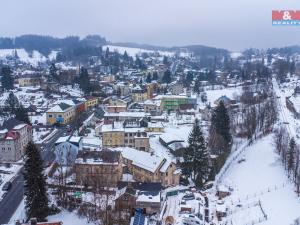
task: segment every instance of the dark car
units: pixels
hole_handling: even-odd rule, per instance
[[[192,193],[188,193],[190,194],[185,194],[182,199],[185,200],[194,200],[195,198],[194,194]]]
[[[11,188],[12,184],[11,182],[6,182],[2,188],[2,191],[7,191]]]

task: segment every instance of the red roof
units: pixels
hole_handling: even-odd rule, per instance
[[[19,138],[20,136],[19,132],[14,131],[10,131],[8,132],[7,133],[5,139],[11,139],[15,140]]]

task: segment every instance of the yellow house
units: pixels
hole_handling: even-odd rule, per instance
[[[148,132],[158,132],[163,133],[164,131],[164,127],[162,123],[160,122],[156,122],[158,123],[151,122],[153,123],[148,123],[148,126],[144,129]]]
[[[74,106],[71,106],[65,103],[62,103],[58,104],[53,107],[46,112],[47,124],[52,125],[57,123],[60,124],[67,124],[71,122],[72,122],[75,117],[76,112]]]
[[[141,88],[138,84],[136,87],[132,88],[132,98],[134,102],[142,102],[148,99],[148,93],[146,88]]]
[[[97,97],[87,97],[86,100],[85,105],[85,109],[88,110],[94,108],[98,105],[99,102]]]

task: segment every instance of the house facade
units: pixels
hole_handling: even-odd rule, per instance
[[[47,111],[46,112],[47,124],[50,125],[57,124],[55,123],[62,124],[67,124],[73,121],[75,117],[76,113],[76,107],[74,106],[69,105],[65,103],[59,103]]]
[[[91,186],[96,187],[115,187],[122,177],[123,171],[122,156],[120,152],[110,151],[103,151],[80,151],[75,162],[76,183],[79,185]]]
[[[23,155],[25,154],[25,150],[27,145],[32,139],[32,130],[31,126],[20,121],[14,118],[11,118],[7,120],[0,126],[0,161],[5,162],[12,162],[20,160]]]

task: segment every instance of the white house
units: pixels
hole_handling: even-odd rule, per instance
[[[55,146],[55,153],[56,157],[55,161],[59,164],[64,166],[68,166],[73,165],[77,156],[78,152],[82,150],[82,137],[68,136],[64,136],[66,137],[61,137],[56,141]]]

